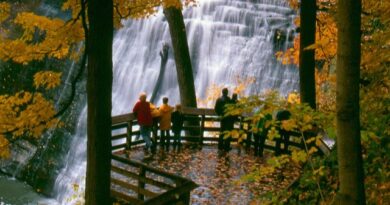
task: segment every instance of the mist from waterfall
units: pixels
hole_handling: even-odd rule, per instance
[[[194,72],[196,94],[199,99],[205,98],[207,89],[214,84],[234,87],[237,79],[256,78],[255,82],[249,85],[245,91],[246,95],[259,93],[267,89],[278,89],[283,95],[298,88],[298,72],[295,67],[283,65],[275,59],[273,36],[277,29],[282,29],[288,34],[294,31],[293,21],[295,14],[288,6],[287,1],[277,0],[259,0],[255,1],[235,0],[199,0],[199,6],[184,9],[184,15],[190,52]],[[137,99],[140,92],[145,91],[150,95],[154,88],[160,69],[160,52],[164,43],[168,43],[170,47],[166,71],[156,100],[160,103],[163,96],[169,97],[171,105],[179,103],[179,92],[177,83],[175,66],[168,25],[162,13],[158,14],[146,20],[129,20],[124,22],[124,27],[116,32],[113,44],[113,52],[114,74],[112,100],[113,106],[112,115],[116,115],[130,112]],[[58,176],[54,190],[58,200],[63,204],[70,203],[66,200],[74,194],[73,184],[78,184],[83,190],[86,167],[86,106],[79,117],[77,134],[73,138],[71,149],[65,158],[66,164]],[[286,48],[290,42],[286,41],[282,46]]]

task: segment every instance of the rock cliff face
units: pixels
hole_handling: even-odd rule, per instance
[[[72,135],[70,133],[63,130],[56,130],[51,136],[46,139],[42,140],[41,145],[37,149],[35,153],[30,159],[28,163],[20,170],[18,178],[19,178],[31,185],[37,191],[49,196],[52,196],[52,192],[55,180],[57,176],[60,169],[62,168],[63,164],[62,156],[69,151],[69,144],[68,142]]]
[[[31,141],[25,140],[19,140],[9,146],[11,146],[11,157],[8,159],[4,159],[0,160],[0,171],[4,173],[11,176],[17,177],[18,170],[22,169],[28,162],[32,157],[33,156],[32,154],[36,152],[37,148],[37,145],[30,142]]]

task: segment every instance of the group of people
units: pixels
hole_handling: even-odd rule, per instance
[[[168,103],[168,98],[166,97],[162,98],[163,104],[158,108],[146,100],[147,96],[146,93],[141,93],[138,101],[133,108],[133,112],[136,116],[140,127],[140,134],[145,142],[145,149],[148,153],[149,150],[153,152],[157,144],[157,139],[152,140],[151,135],[152,129],[158,124],[161,135],[160,142],[161,146],[168,148],[170,144],[170,129],[174,134],[174,145],[181,146],[181,139],[180,135],[183,128],[184,117],[182,113],[180,104],[176,105],[175,108],[171,107]],[[227,114],[226,106],[230,104],[236,104],[238,99],[236,93],[229,97],[227,88],[222,88],[222,96],[217,99],[214,108],[216,114],[220,116],[220,134],[218,140],[218,149],[222,151],[227,152],[231,150],[231,144],[232,138],[228,133],[234,129],[234,123],[238,120],[238,116],[231,115]],[[254,138],[254,145],[255,155],[259,155],[262,156],[265,142],[269,127],[268,122],[273,120],[272,114],[267,114],[258,121],[256,126],[259,131],[250,136]],[[288,140],[289,133],[280,128],[281,138],[276,140],[276,147],[280,149],[280,143],[285,142],[284,151],[287,151],[288,147]],[[275,119],[280,122],[290,119],[291,113],[287,110],[279,110],[276,114]]]
[[[141,93],[138,101],[133,108],[133,112],[136,116],[140,127],[140,134],[145,142],[145,151],[152,151],[156,147],[157,141],[152,141],[151,134],[154,123],[158,123],[161,135],[160,142],[161,146],[169,147],[170,141],[170,130],[172,130],[174,134],[174,145],[181,145],[181,141],[180,134],[182,130],[184,118],[181,112],[181,104],[175,105],[175,109],[168,104],[168,97],[163,97],[163,104],[158,108],[154,107],[151,103],[146,100],[147,96],[146,93]],[[226,105],[231,104],[235,104],[237,101],[237,95],[235,92],[230,99],[227,88],[223,88],[221,97],[217,99],[215,106],[215,111],[221,118],[221,126],[218,142],[218,149],[221,150],[227,151],[231,150],[231,137],[228,137],[227,132],[231,131],[234,127],[234,122],[237,121],[237,116],[226,116]]]
[[[170,141],[170,130],[172,129],[174,136],[174,145],[181,145],[180,135],[183,125],[183,117],[181,113],[181,107],[179,104],[174,107],[176,108],[171,107],[168,103],[168,98],[166,97],[163,98],[163,104],[159,108],[155,108],[151,103],[146,100],[147,96],[146,93],[141,93],[139,97],[139,101],[135,105],[132,112],[136,115],[140,129],[140,134],[145,142],[145,151],[154,151],[154,146],[155,148],[157,142],[151,140],[151,133],[153,126],[155,122],[159,123],[159,127],[161,134],[160,144],[163,146],[169,147]]]

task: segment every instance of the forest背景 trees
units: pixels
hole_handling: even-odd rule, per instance
[[[390,56],[389,41],[390,36],[389,23],[390,15],[386,11],[390,9],[390,2],[367,0],[363,0],[361,16],[362,20],[361,29],[361,59],[359,83],[360,89],[360,94],[359,98],[360,106],[360,125],[365,177],[365,188],[367,201],[378,203],[383,203],[386,197],[386,191],[390,188],[387,184],[390,175],[388,171],[379,171],[388,169],[390,160],[389,149],[390,129],[389,125],[390,121],[388,108],[389,104],[390,77],[388,56]],[[316,48],[315,52],[316,58],[316,86],[317,108],[322,112],[332,115],[336,113],[336,56],[337,46],[336,6],[336,0],[317,0],[317,18],[316,43],[310,48]],[[299,50],[299,34],[294,40],[294,46],[284,51],[276,54],[283,63],[291,63],[298,64]],[[334,193],[338,187],[336,184],[329,186],[330,193]],[[336,136],[334,130],[330,129],[327,133],[331,136]],[[293,6],[299,6],[297,1],[291,0]],[[325,158],[324,163],[330,163]],[[376,163],[379,161],[383,163]]]

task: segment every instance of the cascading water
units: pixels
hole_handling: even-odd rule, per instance
[[[185,9],[184,15],[195,81],[196,94],[198,98],[204,98],[208,87],[214,84],[218,85],[233,86],[238,76],[242,79],[255,77],[256,81],[248,86],[244,94],[255,94],[267,89],[278,89],[283,95],[298,88],[298,71],[294,67],[283,65],[276,60],[274,54],[274,35],[276,30],[283,30],[288,34],[293,32],[293,21],[295,14],[288,6],[287,2],[278,0],[259,0],[255,1],[235,0],[199,0],[199,6]],[[130,112],[141,91],[152,92],[158,76],[160,67],[160,60],[159,53],[163,44],[171,42],[168,25],[161,11],[155,16],[145,20],[131,20],[124,22],[124,27],[116,33],[113,46],[114,78],[112,103],[113,107],[112,114],[116,115]],[[65,204],[74,192],[72,184],[77,184],[82,187],[84,183],[86,156],[86,107],[79,117],[78,132],[72,141],[71,149],[66,159],[66,165],[59,175],[56,181],[55,191],[59,201]],[[177,103],[179,98],[175,67],[171,48],[169,58],[157,99],[159,103],[163,96],[169,96],[171,105]],[[286,48],[288,43],[287,39],[282,46]]]

